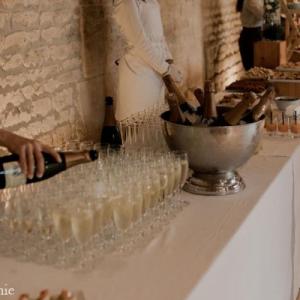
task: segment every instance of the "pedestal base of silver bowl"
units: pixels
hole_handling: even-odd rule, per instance
[[[187,192],[200,195],[209,195],[220,196],[232,194],[242,191],[245,187],[245,183],[241,177],[235,170],[231,172],[211,174],[203,173],[194,173],[193,176],[188,179],[186,184],[185,184],[183,189]]]

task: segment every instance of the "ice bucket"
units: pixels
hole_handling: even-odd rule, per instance
[[[187,181],[184,187],[185,191],[196,194],[209,195],[225,195],[239,192],[245,188],[245,184],[243,180],[236,170],[246,162],[255,152],[262,136],[264,124],[264,120],[247,124],[234,126],[201,127],[195,126],[187,126],[173,123],[168,121],[169,112],[166,112],[161,115],[164,136],[168,145],[171,150],[178,150],[187,152],[190,167],[194,173]]]

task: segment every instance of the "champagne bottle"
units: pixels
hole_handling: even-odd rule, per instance
[[[188,103],[183,95],[175,83],[172,77],[168,74],[163,77],[163,79],[168,90],[170,94],[174,94],[177,98],[178,104],[183,114],[185,119],[185,123],[193,124],[197,122],[199,118],[198,117],[196,113],[196,110]]]
[[[167,94],[166,98],[169,106],[170,112],[169,121],[174,123],[181,124],[185,124],[186,121],[184,116],[178,104],[175,94]]]
[[[214,121],[211,125],[214,126],[231,126],[238,125],[240,122],[244,117],[248,109],[250,109],[255,102],[256,100],[256,96],[254,93],[250,92],[243,95],[243,97],[242,101],[229,111],[225,113]]]
[[[121,146],[122,145],[122,141],[119,129],[118,129],[116,120],[114,115],[113,106],[113,98],[111,97],[106,97],[105,100],[105,116],[101,137],[101,145],[104,146],[116,147],[117,148]]]
[[[40,178],[35,176],[31,179],[26,178],[26,177],[22,172],[18,162],[19,158],[16,154],[0,157],[0,189],[11,187],[14,187],[19,185],[32,183],[44,180],[49,178],[67,169],[76,165],[93,161],[98,158],[98,152],[94,150],[78,152],[59,152],[61,159],[60,163],[55,160],[50,154],[44,153],[43,154],[45,162],[45,170],[44,175]]]
[[[194,91],[194,95],[196,98],[199,104],[197,108],[197,114],[201,117],[203,116],[203,112],[204,98],[204,94],[201,88],[196,88]]]
[[[253,121],[258,121],[266,112],[272,100],[274,99],[275,95],[275,91],[273,86],[269,86],[266,91],[261,98],[261,99],[257,105],[255,106],[254,107],[252,111],[252,117]]]
[[[217,119],[218,115],[217,116],[216,104],[215,104],[213,96],[214,90],[213,82],[209,80],[208,79],[205,83],[204,92],[203,111],[203,119],[204,119],[206,123],[210,124],[212,122]]]
[[[197,88],[194,90],[194,94],[199,104],[199,106],[203,106],[204,102],[204,94],[201,88]]]
[[[242,101],[239,103],[232,109],[228,112],[223,115],[224,121],[225,121],[227,125],[238,125],[240,121],[241,121],[248,109],[250,109],[252,106],[256,101],[256,95],[252,92],[244,94]]]

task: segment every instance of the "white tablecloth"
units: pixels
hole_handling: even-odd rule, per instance
[[[191,203],[144,248],[127,257],[111,256],[100,262],[95,271],[85,274],[76,274],[69,271],[58,270],[51,267],[18,262],[12,259],[0,258],[0,283],[15,288],[17,294],[26,291],[34,293],[46,287],[56,292],[63,287],[72,290],[83,289],[87,300],[184,300],[294,300],[296,291],[300,286],[300,226],[296,221],[300,222],[300,188],[297,184],[300,174],[300,152],[297,141],[264,140],[262,151],[239,170],[248,187],[239,194],[223,197],[209,197],[184,194],[183,197]]]

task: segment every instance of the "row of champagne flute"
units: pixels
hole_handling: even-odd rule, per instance
[[[159,150],[168,150],[167,146],[165,142],[161,128],[161,121],[160,117],[161,113],[169,109],[167,104],[163,102],[159,102],[151,107],[130,116],[119,123],[123,146],[128,149],[137,149],[143,147],[150,147]],[[61,132],[53,132],[51,135],[51,144],[56,145],[56,150],[71,151],[84,150],[93,148],[94,149],[99,149],[99,144],[96,144],[92,141],[87,141],[83,138],[87,135],[87,129],[80,121],[69,123],[66,130]]]
[[[1,225],[5,240],[13,243],[12,252],[28,260],[32,259],[39,253],[43,253],[43,259],[45,263],[50,261],[57,263],[57,257],[60,257],[58,261],[63,265],[72,255],[81,261],[87,258],[86,253],[90,253],[91,257],[96,255],[99,250],[118,241],[120,245],[124,236],[130,230],[134,230],[134,225],[139,224],[138,228],[142,228],[143,219],[150,214],[158,215],[162,212],[161,208],[175,203],[173,199],[179,192],[187,176],[188,166],[186,153],[157,152],[147,149],[136,151],[102,152],[97,162],[76,167],[46,181],[35,185],[23,186],[17,189],[5,190],[1,196]]]
[[[167,150],[167,146],[165,142],[161,128],[161,121],[160,116],[162,112],[168,110],[167,104],[163,103],[158,103],[147,109],[136,114],[134,114],[119,123],[122,139],[124,146],[128,149],[136,149],[142,147],[150,147],[157,150]]]

